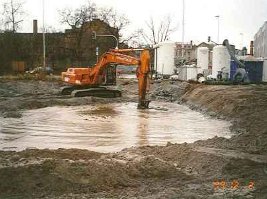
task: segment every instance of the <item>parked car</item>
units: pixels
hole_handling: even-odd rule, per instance
[[[33,74],[41,73],[44,72],[45,74],[49,74],[49,75],[53,73],[53,69],[52,68],[48,66],[48,67],[43,68],[45,67],[37,67],[32,70],[28,71],[26,71],[26,73]]]

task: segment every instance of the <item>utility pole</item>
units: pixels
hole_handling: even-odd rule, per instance
[[[218,30],[217,35],[217,42],[219,45],[220,39],[220,16],[218,15],[214,17],[218,18],[217,19],[218,23],[218,25],[217,29],[218,27],[217,32]]]
[[[184,42],[185,38],[184,40],[185,36],[185,0],[183,0],[183,4],[182,19],[182,57],[184,57]]]
[[[99,47],[97,45],[96,50],[96,51],[97,63],[99,59]]]
[[[45,5],[44,0],[43,1],[43,66],[45,70],[46,64],[46,45],[45,30]]]

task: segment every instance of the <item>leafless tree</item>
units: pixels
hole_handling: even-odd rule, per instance
[[[146,21],[147,29],[148,30],[143,30],[142,33],[142,35],[146,43],[152,44],[156,44],[164,41],[169,40],[171,34],[175,31],[176,31],[177,27],[175,27],[173,23],[172,19],[169,15],[165,17],[158,23],[157,25],[155,21],[151,16],[150,19],[147,23]]]
[[[89,1],[88,2],[86,5],[83,5],[79,8],[75,9],[67,8],[60,10],[59,9],[59,14],[61,18],[61,23],[66,24],[67,24],[73,28],[73,29],[82,27],[84,23],[91,21],[95,18],[97,17],[97,9],[96,4],[93,3]]]
[[[110,34],[115,34],[112,30],[117,29],[116,34],[122,30],[129,24],[129,21],[125,15],[122,15],[112,8],[106,8],[99,7],[94,3],[90,1],[88,1],[88,3],[84,5],[77,9],[73,9],[67,8],[64,9],[59,11],[59,15],[61,16],[61,22],[67,24],[73,28],[73,29],[82,28],[84,23],[92,21],[94,19],[99,19],[103,21],[113,28],[109,30],[111,30]]]
[[[96,18],[97,14],[97,5],[88,0],[87,4],[83,5],[79,8],[75,9],[69,8],[65,8],[61,10],[59,10],[59,14],[61,18],[61,23],[69,25],[73,30],[72,35],[76,41],[76,46],[75,53],[77,57],[80,57],[82,52],[81,47],[81,45],[82,39],[87,30],[87,28],[91,28],[89,26],[85,26],[85,23],[89,22]]]
[[[3,13],[3,19],[6,31],[7,30],[11,30],[12,32],[16,32],[20,27],[21,23],[23,22],[23,18],[24,14],[23,7],[24,3],[20,1],[16,0],[9,0],[3,3],[3,5],[4,12]]]
[[[76,55],[83,53],[82,45],[83,45],[84,47],[84,43],[82,44],[82,40],[84,40],[84,35],[88,35],[88,34],[92,29],[90,22],[96,19],[100,20],[108,24],[110,28],[107,28],[107,33],[116,36],[119,40],[121,44],[125,40],[129,40],[132,38],[126,38],[122,36],[122,31],[129,23],[129,21],[125,15],[120,14],[112,8],[104,7],[100,7],[90,1],[86,4],[77,9],[66,8],[58,12],[61,18],[61,23],[69,25],[72,29],[72,36],[75,36],[76,43],[76,47],[75,51],[77,52]],[[109,42],[114,42],[109,39]],[[86,42],[91,43],[87,40]]]
[[[102,20],[107,23],[110,27],[116,28],[119,33],[127,26],[128,26],[130,22],[128,18],[124,15],[123,14],[119,14],[117,11],[112,8],[100,8],[98,14],[98,18]]]
[[[100,8],[98,14],[99,19],[103,20],[106,23],[111,27],[112,27],[110,30],[110,34],[115,35],[119,34],[118,35],[119,42],[121,46],[126,47],[129,43],[134,41],[140,34],[139,35],[139,30],[137,30],[131,33],[125,31],[126,28],[130,23],[129,19],[126,16],[126,15],[118,13],[117,11],[112,8]]]
[[[142,42],[141,42],[143,35],[143,31],[142,29],[138,29],[134,31],[129,33],[129,31],[127,34],[124,30],[124,33],[121,38],[120,41],[120,43],[122,43],[126,44],[131,47],[137,48],[137,46],[140,46]]]

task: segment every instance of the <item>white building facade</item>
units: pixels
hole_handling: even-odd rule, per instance
[[[267,20],[255,35],[254,38],[254,56],[257,57],[267,58]]]

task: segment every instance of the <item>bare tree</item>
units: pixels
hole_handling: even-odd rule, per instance
[[[127,26],[128,26],[130,22],[128,18],[124,15],[123,14],[119,14],[117,11],[112,8],[100,8],[98,14],[98,18],[102,20],[107,23],[110,27],[116,28],[119,33]]]
[[[122,36],[120,40],[120,43],[127,44],[129,46],[136,48],[136,47],[141,45],[141,40],[143,36],[143,31],[142,29],[138,29],[132,32],[128,33],[125,32]]]
[[[4,23],[2,19],[0,19],[0,33],[4,32],[4,28],[2,24]]]
[[[89,1],[88,0],[87,4],[83,5],[79,8],[76,9],[66,8],[58,11],[61,18],[61,23],[69,25],[72,29],[73,30],[71,36],[73,36],[76,44],[75,54],[77,58],[81,57],[82,52],[83,53],[81,45],[84,34],[86,34],[88,28],[90,28],[89,25],[85,26],[85,23],[90,22],[97,17],[97,9],[96,4],[93,3]]]
[[[157,24],[156,25],[154,18],[153,20],[152,16],[148,22],[146,22],[147,28],[147,30],[143,30],[142,33],[142,35],[146,43],[152,44],[156,44],[164,41],[169,40],[171,34],[175,31],[176,31],[177,27],[176,28],[173,24],[172,18],[170,16],[166,16]]]
[[[86,46],[84,42],[88,42],[87,46],[93,46],[93,41],[85,40],[85,34],[87,38],[90,33],[93,29],[92,25],[95,23],[87,23],[99,20],[109,25],[105,27],[107,32],[104,34],[110,34],[116,36],[119,40],[121,44],[124,39],[128,40],[131,38],[125,38],[121,41],[122,35],[122,31],[129,23],[129,21],[125,15],[122,15],[112,8],[107,8],[99,7],[94,3],[88,0],[88,3],[84,5],[77,9],[66,8],[58,12],[61,18],[61,23],[69,25],[72,29],[72,34],[69,34],[73,37],[72,40],[75,40],[76,46],[76,50],[75,48],[77,58],[87,50],[81,46]],[[101,39],[102,43],[112,43],[115,42],[107,38]],[[97,29],[99,27],[93,27]],[[110,44],[108,48],[111,48]]]
[[[76,9],[66,8],[58,11],[61,18],[61,23],[66,24],[67,24],[73,28],[73,29],[80,28],[84,25],[84,23],[91,21],[97,16],[97,9],[96,4],[93,3],[89,1],[88,2],[86,5],[82,5],[80,8]]]
[[[6,31],[7,30],[11,30],[12,32],[16,32],[20,27],[20,25],[23,21],[23,17],[24,13],[23,8],[24,3],[20,1],[12,0],[8,0],[3,4],[3,8],[4,10],[3,15],[4,19],[3,19]]]
[[[130,23],[129,19],[126,16],[126,15],[118,13],[117,11],[112,8],[100,8],[98,14],[99,19],[100,19],[106,23],[111,27],[110,30],[110,34],[117,36],[120,44],[120,46],[127,47],[127,45],[138,37],[139,37],[139,30],[137,30],[131,33],[130,34],[128,30],[126,33],[125,29]]]
[[[128,18],[124,15],[117,13],[117,11],[112,8],[105,8],[99,7],[94,3],[90,1],[88,1],[88,3],[75,10],[73,9],[67,8],[59,11],[59,13],[61,17],[61,22],[67,24],[73,28],[73,29],[78,28],[83,28],[84,23],[89,22],[95,19],[99,19],[103,21],[113,28],[110,29],[110,34],[116,34],[125,28],[129,23],[129,22]],[[114,27],[116,30],[116,32],[114,32]]]

